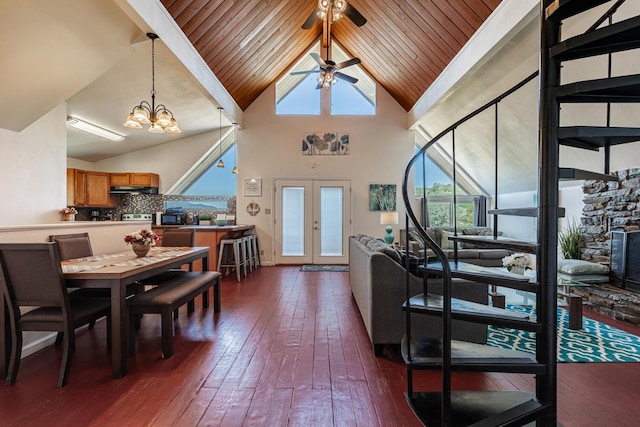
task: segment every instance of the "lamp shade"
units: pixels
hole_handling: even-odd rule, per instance
[[[382,211],[380,217],[380,224],[385,225],[399,224],[398,223],[399,219],[398,218],[398,212],[392,211]]]

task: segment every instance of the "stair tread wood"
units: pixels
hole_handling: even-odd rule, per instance
[[[452,369],[460,371],[501,372],[516,373],[531,373],[538,374],[546,372],[543,364],[538,363],[533,354],[525,352],[493,347],[483,344],[451,340],[451,357]],[[411,337],[411,346],[407,347],[407,337],[404,337],[401,347],[402,353],[405,363],[415,369],[439,369],[442,364],[442,339],[434,337]],[[410,354],[406,351],[410,347]]]
[[[449,266],[453,277],[507,287],[513,289],[536,293],[538,290],[538,285],[530,280],[531,278],[523,275],[511,273],[496,267],[486,267],[464,262],[458,262],[450,261]],[[420,267],[421,270],[425,270],[429,273],[436,274],[442,273],[443,267],[441,263],[437,262],[430,262],[424,266]]]
[[[455,319],[491,325],[498,327],[507,327],[515,329],[531,331],[539,331],[542,327],[526,313],[521,313],[455,298],[451,298],[451,318]],[[440,316],[443,314],[443,296],[428,293],[426,299],[422,293],[409,298],[409,307],[411,312]],[[403,305],[403,310],[407,310],[407,301]]]
[[[620,127],[581,126],[580,126],[573,126],[569,127],[558,127],[558,140],[561,145],[569,146],[597,151],[603,147],[624,144],[637,141],[640,141],[640,128]]]
[[[640,74],[631,75],[575,82],[563,85],[557,88],[556,93],[556,97],[559,102],[570,103],[599,103],[614,102],[619,103],[640,102]]]
[[[550,50],[550,55],[560,60],[569,60],[633,49],[640,47],[640,33],[637,28],[640,27],[640,16],[638,16],[603,27],[588,33],[577,35],[561,42],[554,46]]]
[[[545,17],[548,18],[553,17],[553,18],[562,20],[581,13],[610,1],[611,0],[556,0],[545,9]]]
[[[546,405],[539,401],[533,393],[508,390],[510,391],[451,391],[451,410],[450,415],[451,427],[461,427],[465,426],[484,427],[508,425],[522,425],[531,420],[533,416],[547,409]],[[426,425],[431,426],[442,425],[441,405],[442,397],[442,392],[415,392],[411,395],[405,394],[408,403],[415,414]]]

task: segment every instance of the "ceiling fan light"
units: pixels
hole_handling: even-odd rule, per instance
[[[156,123],[162,127],[166,127],[171,125],[171,121],[172,117],[171,116],[167,110],[161,110],[157,117],[157,119]]]
[[[217,164],[218,169],[219,168],[223,168],[225,167],[224,163],[222,159],[221,158]]]
[[[135,129],[140,129],[142,128],[142,124],[140,122],[136,121],[132,112],[132,114],[129,115],[124,123],[124,126],[128,128]]]
[[[343,13],[346,9],[346,7],[347,5],[345,0],[334,0],[333,3],[333,8],[341,13]]]
[[[325,16],[328,9],[330,4],[330,0],[319,0],[318,3],[318,9],[321,11],[325,12]]]
[[[163,128],[156,122],[153,122],[151,126],[149,127],[148,131],[152,133],[163,133],[165,132]]]
[[[322,20],[325,20],[328,12],[320,10],[317,12],[317,16]]]
[[[149,124],[150,122],[147,112],[142,106],[138,106],[134,108],[132,115],[133,120],[134,120],[142,124]]]

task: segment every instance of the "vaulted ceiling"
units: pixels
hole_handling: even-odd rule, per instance
[[[345,16],[331,26],[331,35],[349,54],[362,60],[361,66],[407,111],[411,109],[431,84],[497,6],[501,0],[347,0],[368,20],[364,26],[358,27]],[[322,21],[318,20],[310,30],[303,30],[301,26],[317,5],[317,0],[162,0],[163,4],[225,88],[244,111],[271,83],[282,75],[322,36]]]

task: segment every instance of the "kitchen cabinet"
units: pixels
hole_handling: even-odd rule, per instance
[[[152,173],[110,173],[110,186],[134,186],[157,187],[159,186],[159,175]]]
[[[86,172],[82,170],[67,168],[67,206],[86,206]]]
[[[117,200],[114,196],[110,194],[110,177],[108,173],[102,172],[87,171],[69,168],[67,171],[67,205],[79,207],[113,207],[117,206]]]

